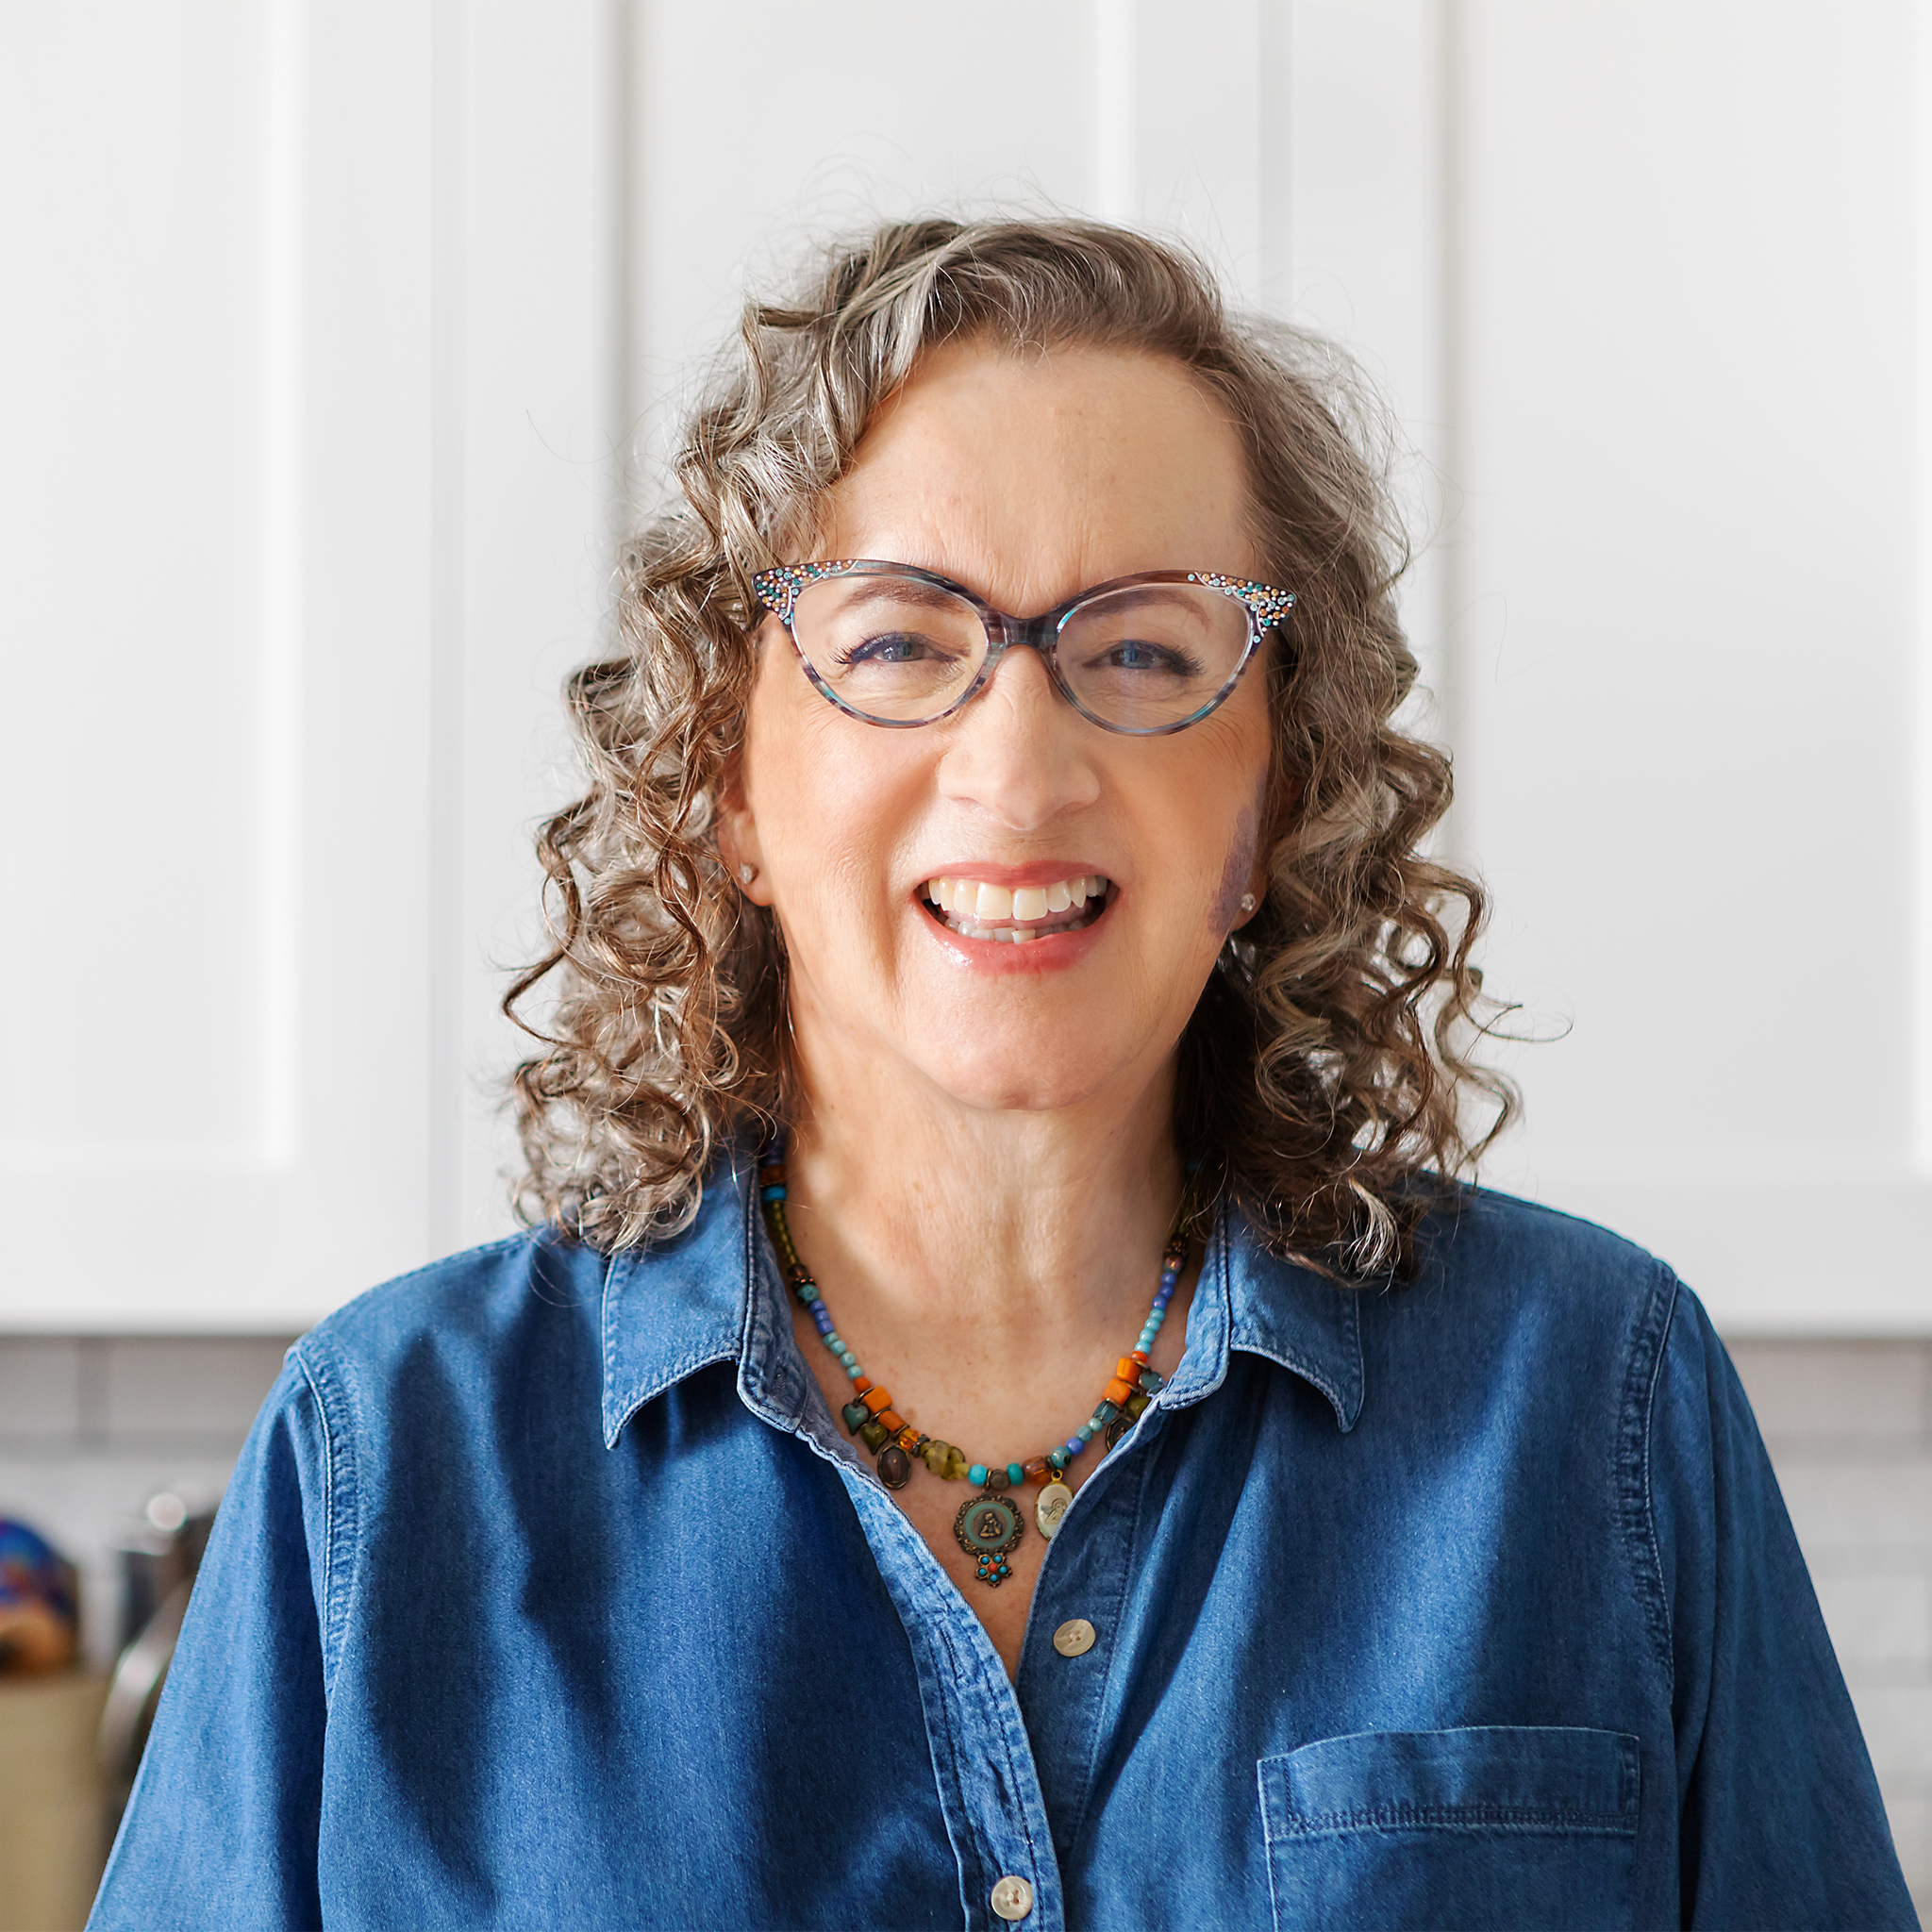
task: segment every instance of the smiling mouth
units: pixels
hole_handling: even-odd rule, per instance
[[[1041,887],[1007,888],[966,877],[941,877],[928,880],[920,889],[923,901],[939,921],[954,933],[972,939],[999,942],[1023,943],[1091,925],[1104,912],[1115,890],[1111,882],[1100,874],[1074,876]]]

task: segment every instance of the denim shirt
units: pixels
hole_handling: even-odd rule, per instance
[[[1908,1926],[1916,1924],[1852,1709],[1746,1400],[1700,1306],[1660,1263],[1596,1228],[1487,1192],[1431,1222],[1412,1285],[1350,1291],[1268,1255],[1232,1216],[1209,1241],[1177,1374],[1078,1491],[1042,1566],[1014,1683],[970,1609],[831,1415],[794,1342],[784,1289],[741,1174],[718,1171],[693,1226],[650,1252],[606,1256],[537,1234],[442,1262],[354,1302],[292,1348],[228,1490],[92,1926],[108,1927],[1002,1927],[993,1894],[1023,1927]],[[1062,1656],[1053,1633],[1074,1618],[1093,1625],[1091,1648]]]

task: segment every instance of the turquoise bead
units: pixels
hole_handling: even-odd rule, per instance
[[[971,1464],[967,1473],[967,1481],[976,1487],[982,1487],[987,1483],[988,1468],[984,1464]]]
[[[1011,1462],[1006,1467],[1010,1486],[1019,1487],[1024,1482],[1024,1473],[1023,1465],[1017,1462]]]

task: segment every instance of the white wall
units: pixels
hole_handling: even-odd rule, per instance
[[[1087,0],[957,10],[624,0],[75,4],[0,13],[0,244],[24,301],[0,319],[9,382],[0,455],[0,1325],[43,1329],[293,1327],[376,1278],[507,1225],[485,1084],[513,1049],[491,1009],[505,965],[535,943],[529,824],[566,788],[555,688],[603,632],[614,514],[633,427],[654,447],[687,363],[794,234],[950,199],[1018,198],[1155,224],[1194,239],[1243,296],[1342,336],[1391,392],[1418,452],[1404,484],[1432,538],[1406,604],[1459,767],[1452,845],[1496,891],[1489,978],[1562,1041],[1514,1055],[1532,1112],[1494,1176],[1610,1221],[1674,1259],[1733,1330],[1932,1331],[1932,1269],[1917,1232],[1932,1206],[1932,437],[1926,355],[1928,51],[1924,0],[1546,6],[1538,0]]]

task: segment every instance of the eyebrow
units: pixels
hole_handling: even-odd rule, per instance
[[[851,588],[845,600],[848,609],[876,603],[911,604],[927,608],[957,608],[966,602],[960,594],[910,577],[902,578],[869,575],[833,580]]]

